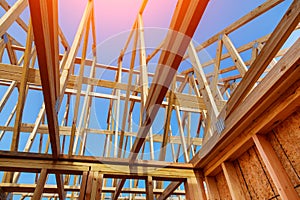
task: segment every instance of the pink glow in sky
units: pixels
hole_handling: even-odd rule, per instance
[[[113,35],[126,31],[130,30],[132,26],[137,15],[139,9],[142,3],[142,0],[95,0],[95,15],[97,34],[97,39],[98,43],[104,40]],[[149,0],[143,15],[145,27],[151,27],[168,28],[172,14],[173,14],[177,1],[175,0]],[[73,38],[77,29],[79,23],[83,13],[87,0],[64,0],[59,2],[59,8],[60,24],[68,38]]]

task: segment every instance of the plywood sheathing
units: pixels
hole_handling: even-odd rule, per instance
[[[300,156],[300,150],[299,152],[300,146],[300,110],[294,113],[290,116],[284,121],[276,127],[273,131],[268,134],[268,139],[272,145],[276,153],[287,173],[294,187],[300,186],[300,162],[299,164]],[[300,196],[300,191],[298,187],[297,191]]]
[[[248,192],[252,199],[270,199],[277,195],[278,193],[275,187],[271,181],[270,177],[268,177],[265,166],[263,164],[260,157],[259,156],[257,151],[254,147],[250,148],[250,149],[237,159],[239,163],[243,177],[239,177],[240,179],[244,177],[244,178],[247,183],[248,188]]]
[[[245,197],[247,200],[250,199],[248,200],[252,199],[250,195],[249,188],[248,189],[248,184],[245,180],[245,178],[244,178],[242,173],[244,172],[241,169],[240,164],[237,159],[234,163],[233,161],[234,166],[238,176],[241,187],[245,195]]]

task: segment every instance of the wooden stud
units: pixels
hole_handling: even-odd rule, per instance
[[[263,48],[260,53],[252,64],[242,80],[241,81],[235,91],[232,95],[227,104],[226,112],[228,117],[232,111],[242,102],[266,68],[277,53],[293,31],[298,24],[300,19],[299,11],[300,9],[300,1],[293,1],[293,2],[282,19],[281,20],[271,35],[266,44]]]
[[[85,172],[83,172],[81,180],[80,192],[79,197],[78,199],[80,200],[84,200],[85,196],[86,189],[87,185],[87,182],[89,174],[86,170]]]
[[[153,187],[153,181],[151,176],[147,176],[147,179],[145,180],[146,192],[146,200],[154,200]]]
[[[222,40],[226,48],[230,54],[237,68],[242,76],[243,77],[247,71],[248,70],[244,62],[234,46],[232,42],[226,34],[224,34],[222,38]]]
[[[0,113],[8,100],[16,85],[16,81],[12,81],[9,87],[2,98],[0,102]]]
[[[222,165],[223,172],[225,176],[226,181],[229,188],[230,193],[233,200],[246,199],[243,191],[240,184],[239,179],[237,175],[236,171],[232,163],[230,162],[223,162]]]
[[[44,188],[46,181],[48,173],[47,175],[47,169],[42,169],[40,175],[40,176],[37,183],[32,199],[33,200],[39,200],[41,199]]]
[[[205,177],[205,181],[208,193],[208,195],[209,199],[216,200],[220,200],[219,192],[217,186],[216,182],[214,177],[207,177],[209,176]]]
[[[0,36],[2,36],[19,16],[27,6],[28,5],[27,0],[19,0],[3,15],[0,19]]]
[[[55,80],[57,75],[54,69],[58,69],[58,63],[53,60],[55,52],[54,48],[58,44],[56,39],[57,35],[55,35],[57,27],[49,17],[54,11],[52,8],[54,2],[49,2],[41,1],[37,2],[29,1],[30,15],[31,15],[34,38],[37,52],[40,69],[40,73],[43,90],[46,111],[48,124],[50,130],[49,133],[51,144],[52,153],[53,157],[57,159],[60,152],[60,145],[58,129],[58,125],[57,112],[58,108],[57,103],[57,98],[55,84],[50,84],[50,81]],[[46,48],[50,46],[54,47],[49,49],[50,48]]]
[[[270,143],[265,137],[266,136],[256,134],[252,137],[260,155],[265,164],[270,175],[282,199],[299,199],[299,197],[285,170],[276,154],[276,153]]]
[[[97,183],[96,191],[95,200],[100,200],[102,195],[103,179],[103,174],[101,174],[99,173],[97,177],[96,183]]]
[[[257,17],[263,14],[274,7],[284,1],[282,0],[270,0],[260,5],[256,8],[242,17],[232,24],[216,34],[201,44],[196,47],[196,50],[197,52],[207,47],[218,40],[220,35],[227,34],[228,34],[236,30],[242,26],[246,24]],[[188,56],[188,55],[184,57],[184,61]]]
[[[19,138],[20,132],[21,123],[23,114],[23,111],[28,90],[27,83],[30,61],[31,55],[30,57],[32,47],[33,37],[33,32],[32,27],[30,21],[29,26],[28,33],[26,43],[26,49],[24,53],[24,62],[23,66],[22,77],[19,89],[19,94],[15,121],[13,135],[13,140],[11,144],[11,150],[14,151],[18,151]]]
[[[144,111],[145,115],[145,119],[142,125],[139,129],[137,137],[131,150],[129,158],[131,162],[135,161],[141,148],[145,141],[145,137],[148,133],[153,122],[157,114],[159,106],[162,102],[172,81],[174,76],[181,61],[183,55],[187,47],[189,42],[195,31],[197,25],[207,5],[208,1],[203,1],[199,2],[194,1],[190,2],[183,1],[177,6],[171,22],[169,30],[170,30],[165,44],[168,48],[162,51],[155,76],[151,85],[150,88]],[[182,13],[187,13],[184,17],[180,17]],[[176,43],[172,42],[176,39]]]

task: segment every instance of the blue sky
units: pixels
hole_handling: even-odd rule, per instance
[[[120,0],[96,0],[95,3],[98,53],[99,55],[98,62],[115,65],[117,56],[123,46],[134,21],[141,1],[134,0],[130,1]],[[199,44],[235,21],[264,2],[263,0],[211,0],[194,36],[194,40],[195,44]],[[148,2],[144,15],[146,46],[150,48],[146,51],[149,53],[158,45],[163,38],[170,23],[171,17],[176,5],[176,0],[153,1]],[[287,8],[291,4],[292,0],[286,0],[275,8],[233,33],[229,35],[234,44],[238,47],[271,32],[279,21]],[[59,2],[59,22],[70,44],[73,40],[87,0],[63,0]],[[33,123],[37,115],[42,103],[42,94],[38,91],[30,91],[27,98],[23,118],[23,123]],[[106,129],[106,123],[108,100],[95,100],[94,104],[94,108],[97,112],[92,112],[90,127],[97,128]],[[98,151],[99,147],[104,145],[104,137],[91,134],[88,139],[88,154],[97,155],[103,155]],[[3,126],[16,101],[18,93],[15,89],[6,106],[0,114],[0,125]],[[19,39],[24,46],[26,35],[15,23],[7,32]],[[164,114],[162,109],[154,124],[153,131],[157,133],[162,133]],[[214,56],[215,52],[215,45],[212,45],[203,52],[199,54],[201,62]],[[10,144],[12,133],[8,131],[0,142],[0,150],[8,150]],[[113,73],[99,70],[96,77],[110,80],[114,75]],[[195,134],[198,123],[199,113],[192,116],[193,121],[192,128],[193,135]],[[23,149],[28,136],[28,134],[21,134],[20,145],[20,149]],[[21,180],[29,183],[34,181],[31,175],[25,174],[21,176]],[[159,54],[150,62],[149,70],[154,72],[156,64]],[[299,30],[289,38],[291,39],[287,43],[288,46],[299,37]],[[178,129],[176,116],[173,113],[171,125],[174,130]],[[134,109],[134,121],[138,125],[139,109]],[[128,68],[130,56],[129,54],[124,57],[124,67]],[[0,99],[4,94],[8,87],[0,86]],[[24,20],[28,22],[28,8],[22,15]],[[179,70],[183,70],[191,66],[188,64],[182,64]],[[109,89],[97,88],[94,90],[110,93]],[[233,62],[229,59],[222,64],[228,66]],[[249,58],[249,52],[241,55],[243,59]],[[54,179],[50,178],[48,183],[55,183]],[[0,17],[4,14],[3,9],[0,9]],[[3,62],[8,63],[5,53]],[[137,131],[138,127],[136,124],[132,131]],[[37,145],[34,145],[33,151],[37,151]],[[172,158],[170,155],[166,158],[171,162]],[[63,114],[61,111],[58,118],[61,119]],[[179,135],[178,131],[174,131],[173,135]],[[122,82],[126,82],[127,78],[125,75]],[[11,6],[15,1],[9,0]],[[13,126],[14,122],[14,117],[10,125]],[[87,77],[89,73],[88,69],[85,73]],[[146,145],[146,151],[150,148]],[[170,152],[170,146],[168,146],[168,152]],[[65,104],[64,98],[62,109]],[[159,143],[154,145],[160,147]],[[140,62],[137,57],[136,62]],[[71,106],[71,111],[75,108]],[[179,159],[182,163],[183,158]],[[44,143],[47,137],[44,137]],[[37,138],[34,143],[37,144]],[[75,102],[75,98],[71,101]],[[98,141],[101,140],[101,145]]]

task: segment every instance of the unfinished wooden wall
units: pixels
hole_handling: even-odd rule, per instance
[[[300,120],[300,110],[295,112],[284,121],[267,134],[267,139],[271,144],[288,175],[299,196],[300,196]],[[260,155],[256,147],[253,146],[233,162],[240,183],[246,199],[282,199],[279,194],[272,180]],[[220,199],[231,199],[229,190],[223,172],[219,172],[215,177],[219,193]]]

